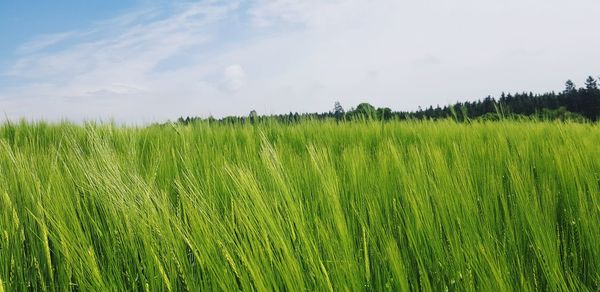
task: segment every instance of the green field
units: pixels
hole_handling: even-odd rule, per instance
[[[567,123],[502,121],[461,124],[451,121],[361,122],[344,123],[307,121],[292,125],[274,123],[223,125],[201,122],[186,126],[172,125],[140,128],[99,125],[25,123],[0,125],[0,291],[131,290],[163,290],[186,291],[226,290],[343,291],[377,290],[472,291],[563,290],[596,291],[600,290],[600,125]]]

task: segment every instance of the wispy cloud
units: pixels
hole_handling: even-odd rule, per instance
[[[450,3],[446,1],[406,2],[390,0],[330,0],[320,1],[258,0],[237,2],[176,2],[160,7],[146,7],[95,24],[88,28],[42,36],[20,46],[14,63],[1,73],[9,85],[0,90],[0,108],[11,117],[61,119],[115,118],[120,121],[138,122],[159,121],[187,115],[213,115],[244,114],[253,109],[263,113],[328,110],[336,99],[349,106],[365,101],[400,109],[415,108],[420,105],[452,102],[459,98],[483,96],[504,90],[549,90],[561,85],[563,79],[592,73],[600,67],[600,60],[591,58],[600,48],[600,43],[584,30],[593,26],[593,15],[600,13],[600,3],[587,0],[574,0],[582,9],[579,16],[563,12],[563,2],[535,0],[479,1],[461,0]],[[525,58],[513,52],[525,50],[536,53]]]
[[[19,54],[29,54],[37,52],[47,48],[51,46],[61,42],[73,36],[75,32],[65,32],[63,33],[59,33],[55,34],[45,35],[29,41],[17,48],[16,52]]]
[[[3,103],[12,105],[14,115],[24,115],[53,118],[72,117],[76,119],[114,116],[126,120],[157,117],[162,118],[177,112],[166,108],[166,114],[157,113],[160,107],[154,106],[146,107],[148,101],[160,93],[177,93],[179,88],[188,88],[191,93],[203,86],[199,64],[192,58],[177,72],[160,73],[155,70],[158,64],[185,51],[197,51],[197,57],[213,39],[218,37],[214,27],[238,6],[233,3],[228,5],[202,4],[190,4],[173,7],[171,13],[164,15],[155,10],[136,11],[98,24],[87,31],[63,33],[41,37],[21,46],[18,51],[21,55],[10,69],[4,72],[5,76],[21,81],[22,86],[17,86],[4,93]],[[21,107],[15,106],[35,99],[38,104],[40,98],[44,98],[45,103],[64,104],[63,110],[48,111],[48,107]],[[134,113],[124,104],[140,103]],[[76,112],[64,111],[74,104],[81,106]],[[45,50],[50,46],[66,46],[56,51]],[[162,98],[176,100],[181,98],[166,95]],[[115,103],[109,107],[95,105],[105,105]],[[182,104],[179,109],[187,107]]]

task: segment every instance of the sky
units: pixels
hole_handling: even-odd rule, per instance
[[[174,120],[181,116],[222,117],[232,115],[247,115],[252,109],[261,114],[330,111],[337,100],[347,109],[362,102],[398,110],[411,110],[498,95],[502,92],[537,92],[560,91],[568,78],[581,87],[586,76],[600,76],[600,42],[597,19],[600,14],[600,0],[422,0],[336,0],[170,1],[128,0],[112,1],[90,0],[0,0],[0,113],[10,120],[97,120],[139,124]]]

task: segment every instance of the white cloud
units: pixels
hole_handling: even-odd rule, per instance
[[[232,65],[226,67],[223,73],[225,81],[225,86],[227,90],[232,91],[237,91],[245,85],[246,75],[243,69],[240,65],[236,64]]]
[[[293,111],[326,111],[339,99],[347,108],[364,101],[397,109],[413,109],[420,105],[443,104],[466,98],[477,98],[503,91],[541,91],[558,89],[566,78],[583,79],[589,74],[598,74],[600,40],[591,37],[596,15],[600,14],[600,2],[588,0],[573,0],[568,7],[577,7],[576,13],[568,13],[565,2],[554,0],[460,0],[456,1],[336,0],[316,1],[260,0],[244,5],[227,2],[173,4],[168,11],[150,8],[133,12],[99,23],[87,29],[41,37],[21,46],[20,55],[3,75],[17,82],[0,90],[0,106],[11,117],[86,119],[112,117],[121,121],[160,121],[188,115],[217,115],[245,114],[253,108],[262,113],[279,113]],[[61,49],[45,50],[54,45]]]

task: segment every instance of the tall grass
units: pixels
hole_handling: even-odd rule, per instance
[[[208,290],[292,290],[299,291],[382,290],[469,291],[562,290],[598,291],[600,287],[600,129],[599,125],[540,122],[509,122],[459,124],[449,121],[430,122],[344,123],[307,121],[299,124],[213,125],[205,123],[183,126],[124,128],[111,125],[84,125],[32,123],[6,124],[0,127],[0,291],[131,290],[203,291]]]

